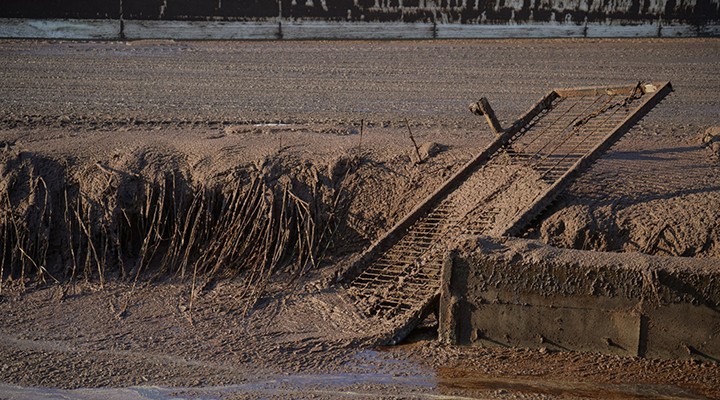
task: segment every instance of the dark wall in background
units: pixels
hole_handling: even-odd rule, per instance
[[[40,19],[57,18],[71,18],[90,19],[101,18],[118,19],[120,16],[120,5],[119,0],[0,0],[0,17],[7,18],[36,18]]]
[[[586,19],[590,22],[607,22],[607,20],[652,21],[659,19],[696,23],[720,20],[720,0],[441,0],[280,0],[281,4],[276,0],[3,0],[0,9],[0,18],[48,18],[115,19],[167,20],[263,20],[276,17],[282,13],[283,18],[357,21],[450,22],[471,23],[514,22],[546,22],[551,21],[581,23]]]

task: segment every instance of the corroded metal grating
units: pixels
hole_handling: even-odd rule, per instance
[[[608,90],[595,93],[564,91],[565,95],[557,97],[548,108],[537,114],[526,127],[521,128],[517,135],[510,140],[505,149],[517,159],[538,170],[546,181],[552,182],[561,177],[580,158],[587,154],[619,124],[633,112],[632,103],[642,97],[642,91],[638,89],[630,93],[618,90]]]
[[[423,317],[437,297],[443,265],[449,242],[464,234],[482,234],[499,236],[517,234],[534,218],[584,169],[594,161],[672,90],[669,83],[659,85],[643,84],[614,87],[600,87],[558,90],[551,91],[509,129],[501,130],[486,100],[477,103],[499,135],[494,141],[368,250],[346,276],[348,291],[355,298],[362,316],[369,319],[378,318],[396,321],[394,330],[388,334],[388,342],[397,342]]]

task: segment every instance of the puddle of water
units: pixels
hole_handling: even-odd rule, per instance
[[[446,377],[430,375],[414,375],[398,376],[386,373],[351,373],[345,374],[300,375],[275,376],[265,380],[235,385],[194,388],[180,387],[141,386],[122,388],[77,389],[73,390],[28,387],[0,384],[0,398],[12,400],[46,400],[53,399],[76,400],[164,400],[197,398],[208,399],[223,399],[233,395],[250,395],[254,397],[279,396],[289,398],[305,398],[319,396],[323,398],[376,398],[390,394],[398,398],[429,399],[475,399],[492,394],[504,394],[513,398],[537,395],[545,397],[624,400],[665,399],[705,399],[694,394],[673,386],[663,385],[639,385],[623,384],[617,385],[546,380],[542,377],[524,378],[503,378],[469,375]]]
[[[101,389],[82,389],[70,390],[32,387],[24,387],[12,385],[0,384],[0,397],[4,399],[17,400],[55,400],[59,399],[68,400],[122,400],[120,399],[133,400],[158,399],[162,397],[156,397],[151,393],[142,393],[145,392],[152,392],[154,388],[123,388]]]
[[[635,384],[606,384],[590,382],[578,382],[549,380],[542,376],[517,378],[503,378],[487,376],[449,369],[440,369],[438,373],[438,389],[441,393],[451,391],[464,391],[468,393],[504,391],[510,393],[516,393],[540,395],[555,397],[567,397],[589,399],[627,400],[664,399],[706,399],[706,398],[678,387],[669,385]]]
[[[76,400],[163,400],[195,398],[210,399],[223,399],[231,395],[240,395],[267,396],[278,395],[289,398],[298,398],[322,395],[332,398],[376,398],[389,388],[394,395],[405,398],[434,399],[446,397],[430,393],[435,387],[434,377],[429,375],[397,376],[385,373],[358,373],[350,374],[299,375],[275,376],[270,379],[243,384],[197,388],[179,387],[138,386],[123,388],[89,388],[69,390],[45,388],[28,387],[0,384],[0,398],[12,400],[46,400],[53,399]]]
[[[71,390],[14,386],[0,383],[0,398],[11,400],[39,400],[54,399],[77,400],[163,400],[196,398],[209,399],[223,399],[235,396],[297,398],[376,398],[390,395],[399,398],[428,399],[462,399],[507,396],[511,398],[530,397],[601,399],[622,400],[665,399],[705,399],[693,393],[675,386],[642,384],[606,384],[590,382],[577,382],[548,379],[542,376],[507,378],[487,376],[476,372],[449,368],[430,370],[404,358],[396,360],[389,351],[364,350],[357,353],[348,366],[350,373],[308,375],[300,374],[270,376],[243,384],[195,388],[181,387],[140,386],[121,388],[86,388]]]
[[[69,390],[33,387],[24,387],[0,383],[0,399],[27,400],[63,399],[70,400],[114,400],[118,399],[143,400],[163,400],[192,398],[213,399],[223,399],[235,396],[294,398],[305,398],[318,396],[322,398],[378,398],[389,393],[404,398],[436,399],[446,397],[435,394],[436,382],[434,370],[422,367],[415,363],[404,359],[397,360],[390,354],[367,349],[357,352],[343,369],[348,372],[324,374],[280,374],[265,376],[241,384],[209,387],[179,387],[137,386],[122,388],[84,388]]]
[[[429,369],[420,367],[419,365],[406,359],[395,359],[389,356],[389,353],[382,349],[375,350],[365,349],[356,354],[351,362],[352,367],[365,373],[380,373],[393,374],[397,375],[400,370],[403,375],[423,376],[428,381],[434,382],[434,371]]]

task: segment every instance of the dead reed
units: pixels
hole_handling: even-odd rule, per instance
[[[298,185],[291,180],[269,182],[259,173],[246,173],[212,185],[191,185],[189,178],[176,171],[151,180],[135,176],[122,180],[115,172],[102,169],[109,175],[106,188],[102,190],[80,182],[70,182],[52,192],[41,177],[34,179],[28,191],[29,195],[14,202],[7,190],[0,200],[0,292],[6,279],[20,279],[22,283],[31,276],[46,280],[92,280],[103,284],[110,279],[138,280],[170,277],[192,282],[191,306],[197,290],[213,279],[238,277],[244,281],[243,298],[248,299],[247,308],[262,294],[273,274],[286,273],[294,280],[316,266],[337,230],[337,211],[342,205],[342,189],[325,188],[333,192],[329,197],[318,192],[318,185]],[[324,204],[321,198],[331,198]]]

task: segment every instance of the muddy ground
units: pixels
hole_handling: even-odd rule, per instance
[[[33,197],[19,189],[25,181],[42,177],[46,186],[61,188],[66,181],[78,182],[100,199],[115,172],[153,178],[168,170],[179,171],[191,185],[218,185],[244,171],[254,171],[273,183],[287,177],[333,189],[322,194],[347,193],[342,225],[322,261],[296,281],[277,273],[259,298],[248,298],[242,272],[206,282],[190,303],[194,283],[175,274],[145,276],[136,283],[116,271],[102,281],[96,276],[67,281],[65,265],[46,265],[62,284],[43,283],[31,278],[6,282],[0,296],[0,391],[3,397],[30,398],[55,392],[30,392],[15,386],[65,389],[143,387],[131,395],[167,397],[177,390],[186,395],[238,398],[437,397],[509,398],[720,398],[720,369],[716,363],[640,359],[528,350],[445,347],[435,344],[431,320],[406,345],[380,349],[367,348],[343,336],[323,335],[335,321],[320,321],[313,311],[312,295],[492,137],[484,121],[466,111],[467,103],[487,96],[506,125],[552,88],[670,80],[676,90],[559,199],[526,235],[556,246],[677,256],[720,258],[720,163],[701,139],[706,128],[718,124],[720,39],[677,40],[544,40],[396,42],[168,42],[103,43],[0,41],[0,136],[3,165],[2,187],[18,210]],[[418,143],[438,142],[442,151],[418,166],[405,124],[406,118]],[[152,386],[181,388],[147,393]],[[75,391],[56,394],[80,397],[88,393]],[[94,395],[116,396],[113,391]]]

